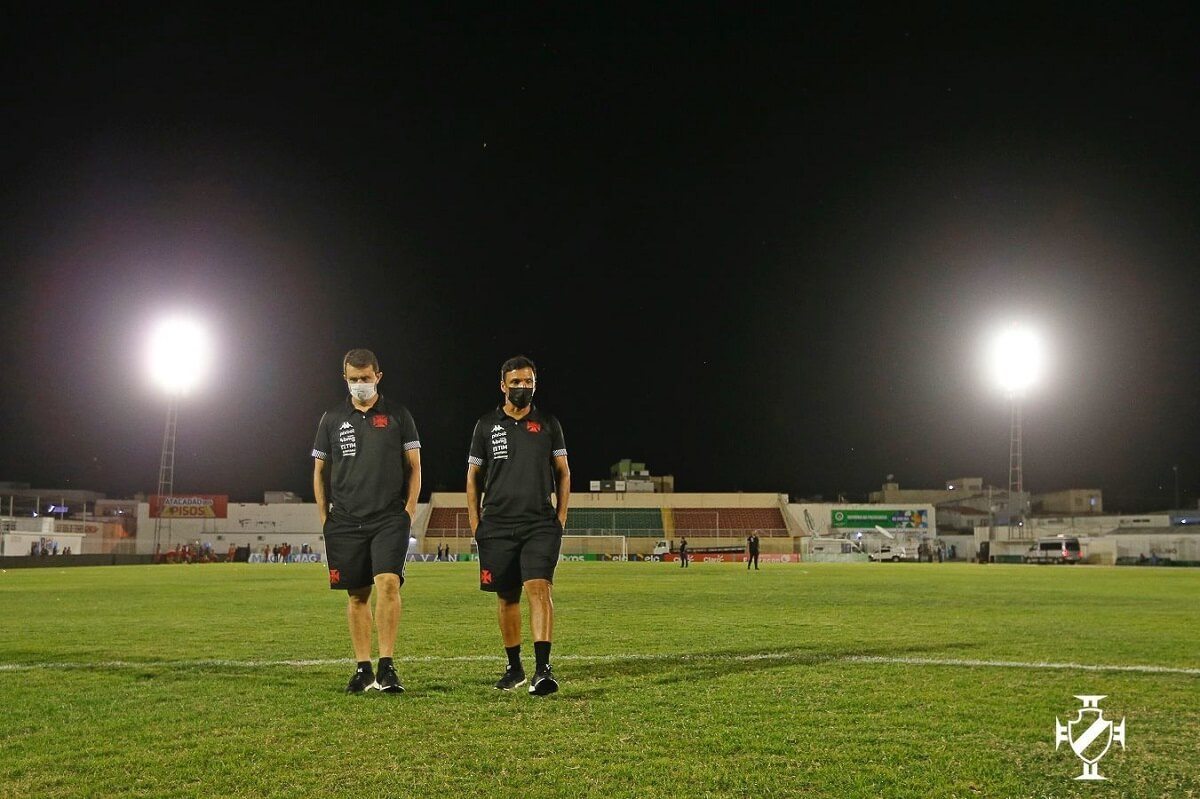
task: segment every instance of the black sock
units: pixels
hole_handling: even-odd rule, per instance
[[[371,662],[369,660],[357,662],[357,671],[364,672],[372,672]]]
[[[392,664],[392,657],[380,657],[378,663],[378,668],[381,673],[386,667],[393,665]]]
[[[534,641],[536,669],[540,669],[549,665],[549,660],[551,648],[551,641]]]
[[[509,667],[515,671],[523,670],[520,658],[521,644],[505,647],[505,651],[508,658]]]

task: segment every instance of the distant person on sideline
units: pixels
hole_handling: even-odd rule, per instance
[[[747,550],[748,554],[747,561],[747,570],[749,570],[752,562],[755,571],[759,569],[759,563],[760,541],[758,531],[753,531],[747,539]]]
[[[348,592],[347,620],[357,666],[345,692],[355,694],[374,689],[390,694],[404,691],[392,659],[401,611],[400,588],[404,581],[404,563],[409,546],[411,522],[421,488],[420,442],[413,418],[403,404],[385,399],[377,390],[383,375],[376,356],[367,349],[351,349],[343,358],[343,376],[350,394],[322,416],[312,452],[314,493],[323,528],[331,589]],[[379,654],[377,676],[371,666],[372,622],[370,599],[373,587],[378,589],[374,615]],[[329,492],[325,488],[327,463]]]
[[[553,628],[552,583],[561,548],[570,494],[570,472],[562,428],[557,419],[532,404],[536,383],[536,367],[530,359],[518,355],[501,364],[499,387],[505,402],[476,421],[469,453],[466,483],[468,519],[478,546],[480,590],[497,593],[499,626],[508,661],[506,671],[495,684],[495,689],[512,690],[527,682],[521,659],[521,590],[529,597],[531,629],[535,653],[535,673],[528,690],[533,695],[547,695],[559,690],[550,662]]]
[[[688,568],[690,561],[690,554],[688,544],[686,537],[682,537],[680,542],[679,553],[681,568]]]

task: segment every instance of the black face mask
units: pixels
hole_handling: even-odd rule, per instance
[[[510,387],[508,390],[508,401],[515,407],[519,409],[523,409],[528,406],[531,402],[534,390],[533,388],[523,387]]]

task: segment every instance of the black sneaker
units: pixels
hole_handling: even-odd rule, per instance
[[[376,687],[374,675],[370,668],[357,670],[347,686],[346,691],[347,694],[357,694],[366,692]]]
[[[557,691],[559,686],[552,673],[552,668],[548,665],[537,670],[533,679],[530,683],[528,691],[533,695],[543,696],[551,694]]]
[[[501,690],[512,690],[522,685],[526,682],[526,675],[522,667],[514,669],[510,664],[502,677],[495,683],[495,688]]]
[[[377,690],[387,693],[403,693],[405,689],[401,684],[395,666],[390,664],[379,669],[379,673],[374,685]]]

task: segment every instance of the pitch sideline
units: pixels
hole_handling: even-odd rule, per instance
[[[645,661],[714,662],[790,661],[814,665],[833,663],[873,665],[908,665],[1036,670],[1067,670],[1094,672],[1119,672],[1200,676],[1200,667],[1178,667],[1147,664],[1091,664],[1063,662],[859,655],[824,657],[807,652],[782,651],[744,655],[713,653],[579,655],[566,654],[555,657],[555,662],[610,663]],[[318,667],[353,664],[353,658],[334,659],[296,659],[262,660],[206,659],[167,661],[130,661],[118,660],[87,662],[0,663],[0,673],[22,672],[57,669],[131,669],[184,668],[229,668],[242,669]],[[498,659],[495,655],[453,656],[426,655],[402,658],[402,662],[417,663],[494,662]]]

